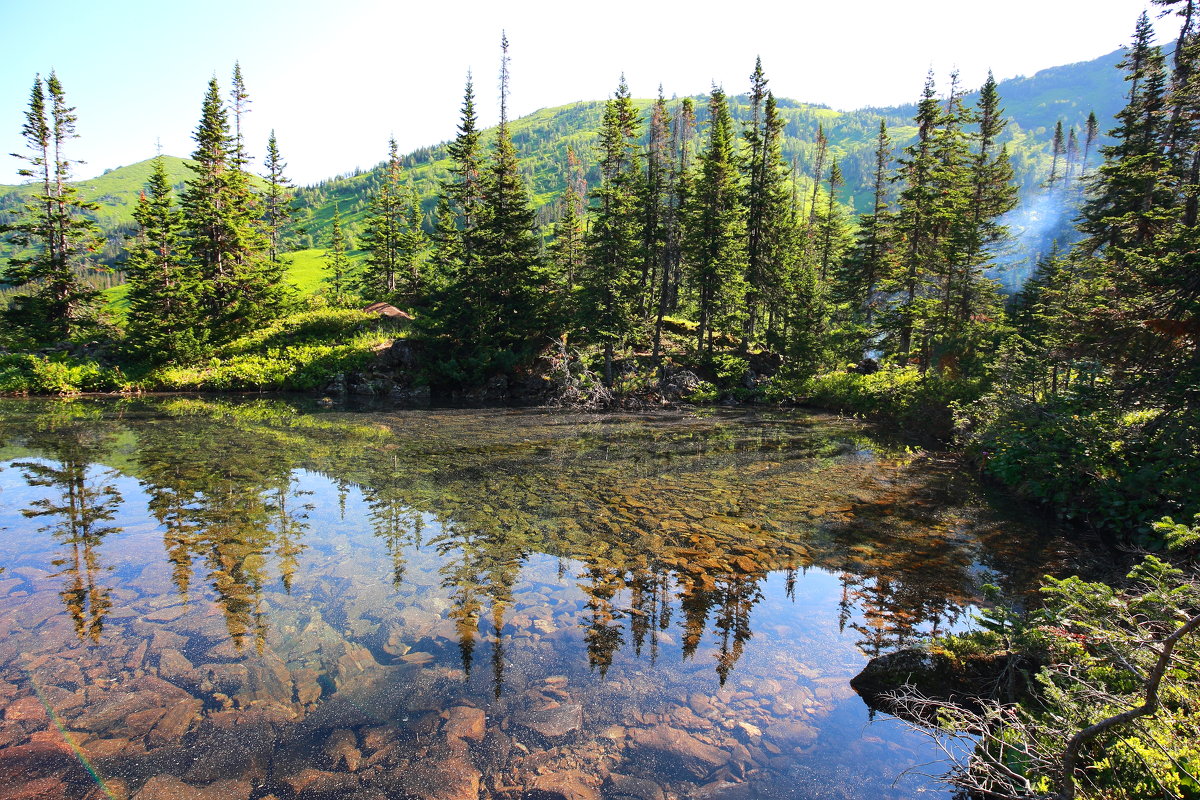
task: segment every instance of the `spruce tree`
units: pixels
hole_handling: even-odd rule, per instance
[[[1102,247],[1119,248],[1139,245],[1147,241],[1159,223],[1156,217],[1160,209],[1169,202],[1170,164],[1163,153],[1164,117],[1167,77],[1161,49],[1153,44],[1153,28],[1147,14],[1143,13],[1138,21],[1132,46],[1119,66],[1127,71],[1128,101],[1117,117],[1119,126],[1111,132],[1115,143],[1100,149],[1106,161],[1099,169],[1097,190],[1085,208],[1081,230],[1088,235],[1088,246],[1094,251]]]
[[[249,110],[250,100],[245,82],[240,67],[240,63],[235,61],[231,82],[231,88],[229,97],[233,120],[231,159],[232,164],[238,169],[244,170],[249,162],[249,157],[246,151],[243,130],[243,117]]]
[[[915,140],[904,149],[896,178],[902,185],[898,200],[895,229],[904,244],[897,260],[896,268],[884,287],[894,298],[881,322],[891,343],[888,349],[898,359],[907,361],[912,347],[914,330],[919,310],[918,305],[928,273],[929,266],[937,257],[935,227],[931,219],[937,198],[937,189],[934,182],[937,167],[934,138],[941,120],[940,104],[936,96],[934,79],[931,71],[926,80],[915,118],[917,131]]]
[[[954,336],[968,336],[967,330],[999,315],[998,285],[983,274],[991,264],[989,252],[1008,237],[1008,229],[1002,222],[1005,214],[1017,206],[1017,189],[1013,182],[1013,170],[1006,147],[998,142],[1007,123],[993,76],[990,71],[980,93],[973,119],[977,125],[973,155],[969,162],[967,214],[960,224],[957,284],[952,289],[951,303],[955,306]],[[973,345],[963,342],[969,351]]]
[[[246,172],[242,168],[215,77],[209,83],[203,104],[201,119],[193,136],[198,146],[192,156],[195,163],[188,165],[194,174],[180,197],[184,216],[184,242],[192,269],[200,281],[201,307],[213,341],[226,341],[268,320],[281,310],[289,294],[283,282],[283,267],[267,258],[269,242],[262,228],[261,215]]]
[[[558,220],[554,225],[553,238],[549,251],[554,279],[557,311],[564,318],[575,318],[574,294],[578,278],[583,274],[586,259],[585,222],[583,201],[584,181],[581,164],[572,147],[568,146],[567,159],[566,187],[560,203],[560,212]]]
[[[761,60],[757,60],[751,78],[751,117],[743,131],[746,149],[743,167],[747,215],[745,328],[743,335],[743,347],[756,337],[762,317],[768,320],[768,339],[773,332],[773,322],[780,314],[781,289],[786,284],[785,261],[790,217],[786,179],[787,173],[781,150],[785,122],[779,114],[774,96],[767,88],[768,82],[762,69]]]
[[[891,227],[893,222],[887,200],[889,167],[892,151],[885,121],[881,119],[874,154],[874,168],[872,174],[872,204],[870,212],[859,216],[854,246],[844,266],[839,282],[839,299],[850,304],[862,317],[868,327],[873,324],[876,305],[876,291],[881,279],[888,274],[893,244]]]
[[[334,304],[340,306],[345,302],[347,291],[355,282],[351,273],[351,266],[347,252],[347,245],[341,222],[340,208],[335,204],[332,220],[329,247],[325,255],[327,274],[325,279],[332,289]]]
[[[828,138],[824,131],[823,124],[818,124],[812,172],[812,192],[810,200],[805,235],[806,244],[811,242],[818,213],[820,188],[824,172],[825,162],[828,155]]]
[[[922,266],[928,278],[929,301],[921,304],[915,315],[920,329],[919,363],[923,371],[938,361],[955,359],[950,340],[955,338],[955,299],[963,290],[963,283],[971,280],[970,268],[964,263],[967,241],[971,234],[967,220],[971,213],[969,176],[970,144],[966,127],[970,120],[963,101],[963,91],[956,72],[951,74],[951,83],[932,140],[934,163],[932,203],[927,210],[928,233],[934,245],[931,259]]]
[[[99,293],[87,285],[81,276],[102,242],[97,226],[85,213],[97,209],[95,204],[83,201],[70,181],[72,162],[67,156],[67,144],[76,137],[74,108],[67,106],[62,85],[53,70],[45,81],[36,75],[22,133],[29,154],[16,156],[28,164],[17,171],[21,176],[35,179],[37,189],[26,205],[22,218],[4,228],[13,244],[30,252],[10,259],[2,274],[3,281],[17,288],[30,288],[32,293],[16,295],[4,315],[8,325],[37,341],[61,341],[73,337],[93,322]]]
[[[642,218],[641,248],[642,268],[637,300],[639,316],[649,318],[657,306],[667,268],[667,243],[670,220],[674,158],[670,148],[671,116],[660,84],[657,99],[651,109],[649,124],[649,134],[646,150],[646,168],[639,201]]]
[[[470,166],[475,154],[471,144],[458,151],[458,165],[463,171],[456,201],[460,213],[465,213],[479,191],[473,219],[464,218],[461,259],[450,287],[439,299],[434,330],[453,341],[454,357],[479,379],[483,372],[508,368],[527,356],[553,325],[541,303],[540,294],[547,282],[540,237],[536,229],[536,216],[520,173],[507,115],[507,99],[509,91],[508,39],[502,35],[500,119],[490,157],[477,175]],[[466,146],[474,134],[473,101],[469,90],[460,137]]]
[[[264,177],[268,184],[263,195],[264,219],[269,242],[268,257],[274,263],[278,263],[283,229],[294,217],[295,211],[292,205],[294,187],[284,174],[287,164],[283,160],[279,150],[274,130],[271,130],[268,141],[266,158],[264,162],[267,172]]]
[[[1051,146],[1052,155],[1051,168],[1046,183],[1047,188],[1054,188],[1056,184],[1062,176],[1059,171],[1060,163],[1063,159],[1065,154],[1065,141],[1062,120],[1057,120]]]
[[[623,76],[616,91],[606,105],[598,142],[601,182],[592,195],[597,204],[588,242],[588,255],[584,273],[581,277],[580,322],[594,340],[604,344],[606,386],[612,386],[614,349],[632,331],[639,264],[643,263],[643,227],[640,215],[641,168],[637,144],[640,120]]]
[[[478,237],[482,199],[483,155],[481,151],[472,75],[468,72],[460,120],[454,140],[446,146],[451,161],[449,178],[442,183],[434,216],[434,231],[430,261],[437,291],[432,299],[432,314],[418,320],[430,333],[453,340],[457,356],[464,354],[468,341],[477,342],[481,326],[478,316],[481,312],[481,290],[479,279],[482,273]]]
[[[706,150],[698,159],[698,173],[693,184],[685,214],[685,244],[687,259],[698,294],[697,347],[712,357],[714,333],[740,333],[744,317],[745,226],[744,196],[735,156],[732,123],[725,92],[714,85],[709,100],[709,135]]]
[[[427,253],[430,241],[424,230],[422,222],[423,216],[419,196],[410,184],[405,189],[402,212],[403,222],[399,243],[399,280],[401,296],[405,298],[411,303],[419,303],[425,300],[431,286],[426,267]]]
[[[455,139],[446,146],[451,162],[449,180],[442,184],[440,196],[445,199],[445,214],[439,212],[441,239],[434,253],[434,267],[441,274],[448,277],[462,272],[477,272],[478,249],[475,241],[482,199],[482,157],[472,78],[468,72],[460,120]]]
[[[1121,403],[1163,408],[1168,414],[1155,427],[1187,432],[1176,425],[1179,413],[1194,432],[1196,421],[1187,422],[1187,410],[1197,407],[1195,386],[1200,384],[1200,350],[1194,345],[1200,336],[1200,290],[1194,255],[1200,248],[1200,235],[1195,206],[1198,187],[1191,179],[1192,162],[1200,148],[1200,138],[1191,109],[1200,106],[1200,80],[1168,80],[1161,49],[1153,44],[1149,17],[1143,13],[1135,31],[1134,42],[1122,64],[1129,85],[1128,102],[1117,116],[1118,126],[1111,133],[1114,143],[1101,149],[1106,161],[1097,171],[1092,199],[1085,207],[1083,257],[1076,253],[1076,272],[1080,278],[1093,277],[1092,309],[1080,329],[1087,352],[1112,369],[1111,381],[1122,390]],[[1200,49],[1185,17],[1176,69],[1191,77],[1199,73]]]
[[[827,183],[828,189],[827,204],[818,222],[819,264],[818,276],[822,283],[828,282],[832,277],[833,267],[841,262],[844,253],[848,248],[850,232],[843,210],[837,200],[838,192],[845,182],[839,163],[836,159],[832,163]]]
[[[457,223],[457,217],[449,199],[444,191],[439,193],[435,207],[429,259],[430,271],[430,288],[439,299],[459,271],[459,266],[462,262],[462,238]]]
[[[360,289],[366,300],[373,301],[396,299],[399,289],[399,274],[402,267],[406,206],[401,166],[395,139],[389,139],[389,156],[383,173],[371,196],[369,212],[362,237],[363,248],[368,254],[360,279]]]
[[[173,361],[183,363],[193,361],[202,355],[206,331],[201,322],[201,311],[198,300],[202,291],[189,264],[182,237],[183,227],[182,212],[175,206],[172,188],[161,156],[154,160],[150,179],[133,213],[139,229],[130,242],[123,267],[128,287],[127,339],[136,353],[150,361]]]
[[[696,115],[692,98],[683,98],[673,124],[671,149],[675,157],[675,163],[666,249],[668,265],[663,302],[665,311],[670,312],[677,310],[680,304],[680,288],[683,278],[683,267],[684,211],[691,189]]]

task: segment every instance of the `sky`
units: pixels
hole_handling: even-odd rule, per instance
[[[302,186],[383,161],[390,136],[403,152],[453,138],[468,70],[473,71],[481,123],[496,122],[500,31],[507,31],[511,60],[510,116],[517,117],[541,108],[609,97],[624,73],[635,97],[654,97],[660,84],[668,97],[707,93],[715,82],[732,95],[745,92],[757,56],[777,96],[844,109],[915,102],[930,68],[943,81],[956,68],[967,85],[980,85],[991,68],[998,80],[1104,55],[1127,43],[1146,0],[890,0],[682,3],[671,0],[543,0],[413,2],[369,0],[0,0],[4,55],[0,81],[0,183],[17,183],[18,160],[5,154],[24,150],[20,134],[34,76],[55,70],[76,113],[78,139],[69,145],[77,179],[151,157],[159,145],[165,154],[188,156],[208,81],[215,75],[227,93],[232,66],[239,61],[251,99],[245,136],[259,171],[269,132],[274,129],[292,181]],[[1161,38],[1171,39],[1174,20],[1156,22]]]

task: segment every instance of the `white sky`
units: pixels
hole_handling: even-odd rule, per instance
[[[495,123],[500,30],[507,29],[512,60],[511,116],[570,102],[606,98],[624,71],[635,97],[652,97],[661,83],[667,96],[705,93],[714,80],[732,94],[743,92],[758,54],[776,95],[845,109],[915,101],[930,66],[942,77],[956,66],[969,86],[980,84],[990,67],[999,79],[1097,57],[1127,43],[1145,0],[951,0],[830,2],[809,0],[710,3],[609,0],[530,2],[331,0],[0,0],[4,58],[0,74],[0,154],[24,147],[19,134],[34,74],[56,69],[80,121],[71,154],[89,162],[75,171],[78,178],[151,157],[158,139],[167,154],[188,155],[207,81],[215,72],[226,91],[233,62],[240,61],[252,101],[246,139],[260,162],[269,130],[274,127],[293,182],[309,183],[382,161],[393,133],[402,152],[453,137],[467,69],[474,69],[481,121]],[[0,183],[16,183],[17,159],[0,155]],[[1176,27],[1171,19],[1157,23],[1162,36],[1169,39]]]

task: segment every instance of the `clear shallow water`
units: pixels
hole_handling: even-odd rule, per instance
[[[679,413],[598,417],[525,410],[329,411],[273,400],[171,398],[156,400],[0,401],[0,783],[43,787],[46,797],[351,798],[895,798],[946,794],[926,779],[901,773],[934,757],[928,742],[887,718],[873,717],[847,684],[871,656],[966,623],[981,584],[990,581],[1019,596],[1043,573],[1069,569],[1071,554],[1062,542],[991,507],[957,465],[889,446],[855,423],[799,414]]]

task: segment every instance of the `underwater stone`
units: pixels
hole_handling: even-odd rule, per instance
[[[544,736],[552,738],[564,736],[582,727],[582,707],[578,704],[569,704],[537,711],[524,712],[515,716],[515,722]]]
[[[483,710],[466,706],[455,706],[448,710],[448,718],[443,730],[447,739],[469,739],[477,742],[483,740],[486,734],[486,716]]]

